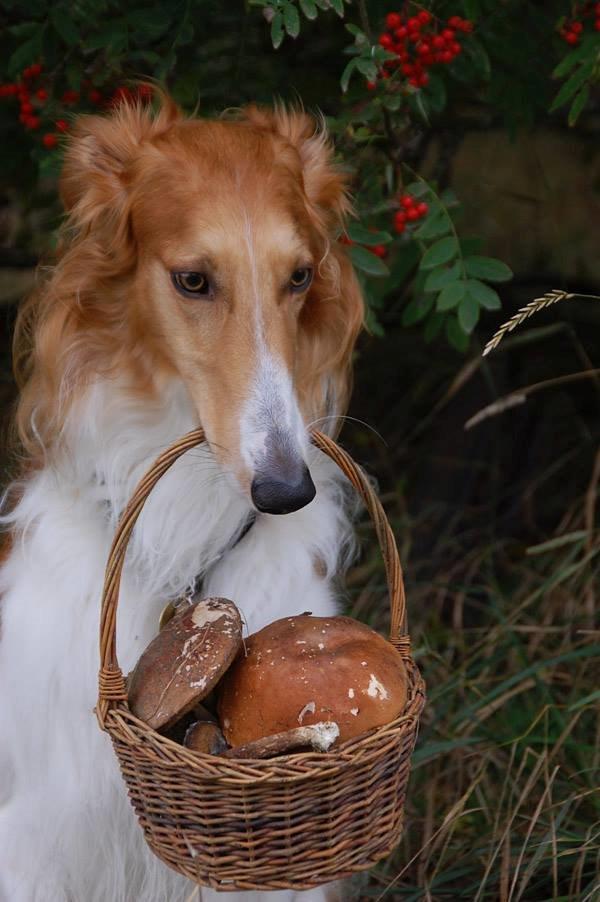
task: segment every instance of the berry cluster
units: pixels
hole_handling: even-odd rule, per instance
[[[406,230],[407,226],[418,221],[428,214],[428,205],[424,202],[420,202],[413,196],[409,194],[404,194],[399,197],[400,210],[399,208],[394,215],[394,229],[396,233],[401,234]]]
[[[579,43],[585,27],[584,22],[581,20],[587,18],[589,19],[594,18],[594,29],[600,32],[600,2],[593,3],[587,2],[580,6],[576,6],[574,10],[572,19],[565,19],[559,27],[559,34],[567,44],[574,46]]]
[[[120,86],[110,92],[102,93],[88,81],[83,82],[83,93],[70,89],[66,90],[58,97],[51,96],[52,85],[43,82],[43,68],[41,63],[35,63],[25,68],[19,80],[13,83],[0,84],[0,98],[15,98],[19,105],[19,121],[28,131],[38,131],[42,125],[53,130],[44,132],[41,138],[42,145],[49,150],[57,146],[60,134],[69,130],[68,121],[63,117],[65,108],[73,107],[80,103],[106,108],[110,108],[123,102],[131,102],[138,100],[149,102],[152,97],[152,88],[146,84],[131,88]]]
[[[421,88],[429,82],[428,68],[437,64],[450,64],[461,52],[460,35],[472,32],[473,24],[470,20],[455,16],[450,17],[446,23],[435,19],[429,11],[422,9],[416,15],[406,16],[399,12],[391,12],[386,16],[385,30],[378,38],[380,46],[397,57],[385,61],[382,77],[387,79],[394,69],[398,69],[413,88]],[[375,88],[375,83],[370,82],[366,85],[371,89]]]

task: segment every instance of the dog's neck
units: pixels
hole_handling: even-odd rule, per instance
[[[63,450],[52,469],[59,479],[61,493],[71,492],[94,510],[95,516],[102,517],[111,535],[114,531],[118,518],[141,478],[157,457],[172,443],[199,423],[182,384],[174,382],[167,385],[152,399],[141,399],[114,381],[103,381],[92,386],[73,410],[65,429]],[[128,552],[129,569],[143,579],[145,589],[175,594],[187,589],[198,575],[206,571],[244,528],[252,508],[230,474],[223,470],[207,446],[203,445],[186,453],[161,479],[146,502]]]

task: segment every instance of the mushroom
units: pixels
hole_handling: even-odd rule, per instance
[[[310,726],[298,727],[291,730],[265,737],[243,745],[228,749],[221,753],[223,757],[232,758],[267,758],[299,751],[308,748],[321,752],[326,752],[335,742],[339,736],[339,729],[335,723],[329,722],[321,722]]]
[[[132,712],[154,729],[167,729],[207,696],[234,659],[242,644],[242,624],[239,612],[233,602],[223,598],[206,598],[187,605],[173,616],[144,651],[128,681],[128,699]]]
[[[245,654],[239,656],[220,684],[218,710],[220,723],[227,742],[232,746],[245,745],[270,735],[324,721],[333,721],[339,726],[339,743],[391,721],[405,708],[407,696],[407,676],[404,663],[398,651],[386,640],[370,628],[348,617],[316,617],[301,615],[276,621],[248,638],[245,643]]]
[[[192,724],[188,729],[184,738],[183,745],[192,750],[206,754],[217,755],[223,753],[228,748],[222,732],[217,724],[211,721],[199,721]]]

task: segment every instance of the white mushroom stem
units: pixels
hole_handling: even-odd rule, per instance
[[[229,749],[221,754],[228,758],[266,758],[284,754],[303,748],[310,747],[316,751],[327,752],[339,736],[339,726],[333,722],[319,722],[319,723],[300,727],[284,732],[271,735],[240,746]]]

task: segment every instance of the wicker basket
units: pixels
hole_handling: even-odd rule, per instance
[[[107,563],[100,624],[99,725],[110,735],[135,810],[149,846],[162,861],[194,882],[221,890],[307,889],[367,869],[389,854],[399,841],[403,824],[403,809],[411,757],[425,696],[423,681],[410,655],[410,645],[405,626],[405,602],[402,573],[394,537],[380,503],[362,471],[333,440],[315,431],[311,441],[338,464],[362,497],[374,521],[385,562],[391,605],[390,641],[401,651],[409,673],[409,693],[405,710],[395,721],[348,741],[328,753],[298,753],[266,760],[227,759],[192,752],[151,729],[129,711],[125,682],[116,656],[116,619],[120,579],[128,542],[145,500],[158,480],[183,453],[204,441],[202,429],[191,432],[162,454],[140,483],[122,516]]]

